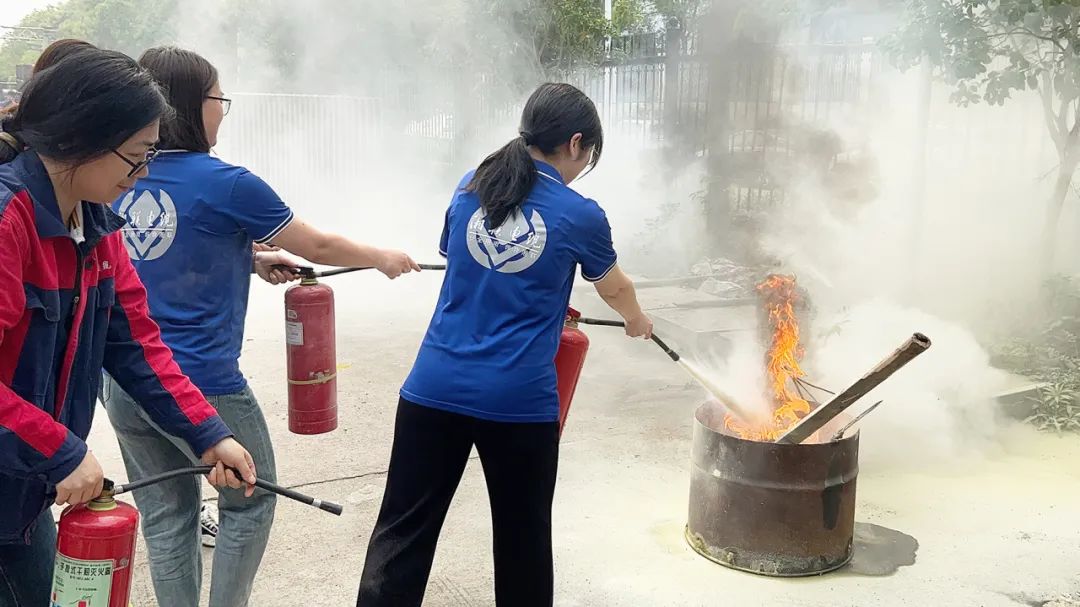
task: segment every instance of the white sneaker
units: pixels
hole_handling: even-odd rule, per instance
[[[203,503],[200,514],[201,541],[203,546],[210,547],[214,547],[216,543],[216,538],[218,531],[217,513],[215,507],[207,503]]]

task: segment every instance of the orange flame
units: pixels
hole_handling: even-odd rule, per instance
[[[730,414],[725,417],[725,428],[744,439],[760,441],[774,441],[788,429],[811,411],[811,405],[792,389],[793,381],[805,375],[799,363],[805,353],[799,342],[799,327],[795,312],[795,305],[798,301],[798,292],[794,276],[771,275],[755,288],[765,298],[772,334],[771,343],[766,356],[767,387],[769,399],[774,407],[771,419],[765,424],[756,427],[748,425]]]

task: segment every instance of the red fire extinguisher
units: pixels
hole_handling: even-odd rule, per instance
[[[303,268],[301,283],[289,288],[285,295],[289,430],[295,434],[310,435],[330,432],[338,427],[337,404],[335,323],[333,290],[327,285],[319,282],[310,268]]]
[[[139,514],[133,506],[115,500],[111,493],[107,493],[85,505],[69,506],[61,515],[58,532],[58,540],[50,607],[82,605],[89,607],[128,607]]]
[[[560,435],[564,427],[574,393],[582,370],[589,345],[589,340],[586,334],[578,328],[577,319],[581,317],[581,313],[572,308],[568,308],[567,314],[555,360],[559,406],[559,423]]]
[[[337,428],[337,403],[335,326],[333,292],[329,286],[319,283],[316,278],[373,269],[368,267],[346,267],[316,272],[312,267],[276,265],[276,269],[293,272],[302,278],[300,284],[289,287],[285,296],[289,419],[289,428],[292,433],[309,435],[330,432]],[[445,264],[418,264],[422,270],[446,270]]]
[[[102,494],[87,504],[70,506],[63,511],[59,524],[50,607],[129,607],[130,590],[139,516],[138,511],[132,506],[117,500],[114,496],[184,475],[206,475],[212,470],[213,466],[195,466],[171,471],[121,485],[105,478]],[[314,498],[262,479],[256,479],[256,487],[300,502],[339,516],[343,509],[339,504]]]

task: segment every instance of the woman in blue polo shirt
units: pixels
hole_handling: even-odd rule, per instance
[[[265,182],[244,168],[229,164],[209,154],[230,103],[221,90],[216,69],[196,52],[163,46],[145,51],[139,62],[164,89],[176,114],[162,121],[159,157],[152,175],[141,180],[113,206],[127,222],[123,232],[125,246],[147,291],[150,311],[179,364],[251,450],[262,479],[275,480],[274,454],[265,418],[239,366],[255,243],[271,244],[321,264],[375,267],[391,279],[419,267],[403,252],[379,249],[319,231],[300,220]],[[134,491],[149,552],[150,569],[159,605],[171,607],[198,607],[201,584],[201,556],[199,550],[199,480],[187,476]],[[274,519],[274,495],[263,491],[245,501],[237,491],[222,491],[219,497],[220,527],[216,542],[209,602],[210,607],[246,606]],[[130,395],[113,381],[107,381],[103,400],[117,434],[129,477],[139,478],[187,465],[192,453],[152,423]],[[286,278],[271,267],[288,259],[277,253],[259,253],[254,260],[255,269],[266,280],[278,282]]]
[[[618,266],[606,215],[597,203],[578,194],[567,185],[599,160],[603,144],[602,126],[592,100],[569,84],[544,84],[533,93],[523,111],[519,136],[491,155],[460,182],[447,212],[439,250],[449,260],[437,307],[412,370],[400,393],[390,466],[381,510],[369,544],[357,604],[364,607],[409,607],[421,605],[440,530],[473,446],[477,449],[486,478],[493,517],[496,601],[506,607],[551,606],[553,599],[551,512],[558,458],[558,400],[554,362],[577,266],[606,302],[625,319],[627,336],[650,337],[653,324],[638,306],[633,284]]]

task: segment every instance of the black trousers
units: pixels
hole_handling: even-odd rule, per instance
[[[423,599],[441,527],[474,445],[478,450],[488,489],[493,525],[496,604],[502,607],[550,607],[553,603],[553,574],[551,512],[557,469],[559,436],[557,423],[504,423],[487,421],[421,406],[402,399],[398,406],[390,465],[381,510],[368,547],[357,602],[358,607],[419,607]]]

